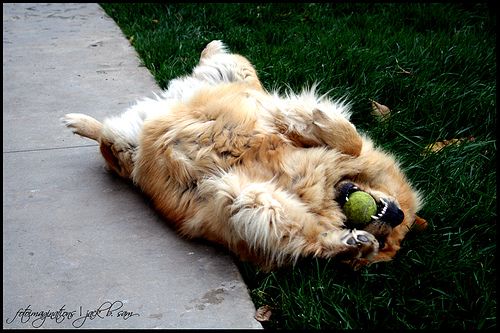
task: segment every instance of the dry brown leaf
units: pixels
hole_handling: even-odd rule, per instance
[[[440,141],[430,144],[425,147],[425,150],[431,152],[436,153],[443,149],[445,147],[454,144],[461,142],[460,141],[460,140],[455,138],[453,139]]]
[[[431,153],[437,153],[443,149],[444,148],[451,145],[459,145],[465,141],[474,141],[474,137],[469,137],[467,138],[461,138],[459,139],[455,138],[448,140],[437,141],[437,142],[427,145],[422,153],[423,155]]]
[[[258,308],[254,317],[256,320],[260,322],[269,321],[272,313],[271,311],[271,307],[269,305],[265,305]]]
[[[388,107],[373,100],[371,100],[372,110],[371,114],[379,118],[379,120],[383,120],[387,119],[390,115],[391,111]]]

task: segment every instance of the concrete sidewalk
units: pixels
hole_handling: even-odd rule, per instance
[[[67,112],[87,113],[99,119],[123,111],[138,98],[160,91],[148,70],[141,66],[136,54],[115,24],[97,4],[17,4],[3,4],[3,317],[3,328],[262,328],[253,317],[255,310],[238,270],[228,253],[208,244],[181,240],[170,227],[155,214],[141,195],[126,183],[106,172],[96,143],[73,135],[60,124],[59,118]]]

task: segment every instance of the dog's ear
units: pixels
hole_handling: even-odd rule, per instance
[[[415,220],[411,228],[411,230],[418,231],[422,231],[426,229],[428,225],[428,222],[424,219],[418,216],[416,216]]]

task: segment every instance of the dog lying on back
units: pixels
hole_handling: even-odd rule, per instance
[[[89,116],[81,114],[67,114],[62,120],[74,133],[97,141],[109,169],[138,186],[152,201],[156,209],[173,224],[181,235],[191,238],[203,238],[223,245],[244,260],[250,260],[267,270],[295,262],[302,257],[340,258],[357,268],[372,262],[390,260],[400,248],[400,244],[413,223],[426,224],[416,214],[421,206],[421,196],[409,183],[394,157],[376,147],[369,138],[359,133],[351,122],[348,105],[315,95],[314,87],[299,94],[289,93],[285,96],[265,91],[252,64],[242,56],[229,53],[221,41],[213,41],[207,45],[191,75],[172,80],[166,90],[154,99],[141,100],[120,115],[108,118],[102,123]],[[350,228],[342,207],[349,193],[357,189],[369,192],[377,202],[378,212],[362,231]]]

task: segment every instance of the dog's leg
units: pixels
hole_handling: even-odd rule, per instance
[[[312,111],[313,121],[313,129],[312,133],[314,137],[318,138],[320,142],[324,143],[328,146],[338,150],[343,153],[355,156],[359,156],[361,152],[363,142],[361,137],[352,123],[343,117],[332,117],[325,111],[317,109]]]
[[[226,45],[221,41],[219,40],[214,40],[210,42],[209,42],[201,53],[200,60],[201,61],[209,58],[216,54],[221,53],[228,53]]]
[[[199,64],[193,70],[193,76],[213,84],[235,82],[245,82],[251,87],[257,90],[264,90],[254,67],[248,59],[238,54],[229,53],[224,43],[219,40],[215,40],[207,44],[201,54]]]
[[[359,156],[362,148],[363,140],[353,124],[349,120],[350,114],[347,108],[342,104],[329,101],[315,96],[313,91],[306,91],[299,95],[291,94],[285,97],[281,97],[275,94],[267,104],[265,101],[262,105],[269,112],[270,120],[279,131],[284,134],[297,145],[303,147],[307,147],[326,146],[352,156]]]
[[[238,254],[256,261],[268,268],[295,261],[300,257],[314,256],[323,257],[339,257],[344,259],[372,257],[378,250],[378,243],[374,236],[364,231],[342,229],[327,217],[311,213],[306,206],[296,197],[280,189],[271,182],[252,182],[235,174],[226,174],[221,177],[209,179],[199,185],[202,195],[210,199],[197,213],[194,217],[183,225],[184,233],[192,235],[197,233],[209,239],[222,241]]]
[[[317,97],[313,88],[298,95],[290,94],[285,97],[281,97],[275,94],[270,98],[267,93],[258,95],[264,91],[255,69],[248,59],[240,55],[229,53],[225,45],[220,40],[214,40],[208,44],[202,52],[198,66],[193,71],[193,76],[213,84],[229,82],[244,82],[257,91],[254,95],[258,100],[261,106],[269,111],[270,121],[282,133],[287,135],[294,142],[301,147],[320,146],[327,146],[349,155],[356,156],[360,154],[363,141],[353,124],[349,121],[350,113],[347,107],[341,103],[333,102],[325,98]]]

